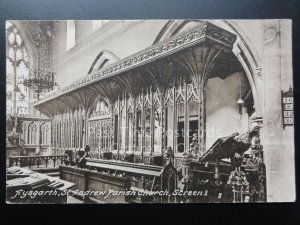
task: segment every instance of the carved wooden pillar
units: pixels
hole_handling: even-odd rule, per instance
[[[81,147],[85,148],[84,147],[87,143],[86,144],[87,129],[86,130],[87,124],[87,119],[86,121],[87,115],[87,110],[85,107],[84,110],[82,117],[82,145]]]
[[[67,133],[67,119],[68,121],[67,115],[67,111],[65,111],[64,114],[63,120],[63,124],[64,132],[63,130],[64,134],[64,143],[63,141],[64,145],[63,147],[66,148],[67,146],[67,142],[68,138]]]
[[[72,140],[71,138],[72,144],[72,148],[75,148],[75,128],[76,130],[75,121],[75,114],[74,116],[75,112],[73,109],[72,114]]]
[[[60,122],[59,120],[60,125],[59,130],[60,128],[59,133],[59,145],[60,149],[62,146],[63,136],[62,129],[63,125],[62,120],[62,114],[59,115],[60,119]]]
[[[162,154],[163,154],[165,146],[166,148],[167,146],[167,138],[168,132],[167,121],[168,117],[167,119],[167,113],[168,107],[164,105],[163,104],[162,111],[163,112],[164,112],[162,116],[162,122],[163,126],[162,129],[163,133],[162,138]]]
[[[102,133],[103,129],[102,123],[103,122],[99,121],[99,134],[98,141],[98,145],[101,150],[103,150],[102,137],[103,131]]]
[[[64,147],[65,149],[68,145],[68,113],[67,111],[63,114],[65,115],[64,118],[64,138],[65,136],[64,141]]]
[[[153,94],[154,90],[153,92],[153,87],[151,87],[150,90],[150,99],[151,103],[150,116],[150,144],[151,153],[149,154],[152,154],[154,150],[154,107]]]
[[[110,107],[111,115],[111,119],[110,134],[110,140],[109,138],[110,144],[110,150],[112,153],[114,142],[113,144],[114,140],[114,126],[115,128],[114,121],[114,104],[110,104],[109,109]],[[99,124],[98,126],[98,130],[100,128]],[[100,139],[101,138],[98,138],[98,143]]]
[[[74,135],[75,139],[75,146],[73,147],[78,148],[78,137],[79,139],[78,134],[78,107],[76,107],[76,109],[74,113],[75,125],[75,137]]]
[[[125,140],[124,144],[125,142],[124,151],[125,151],[124,153],[125,155],[128,150],[129,136],[128,132],[129,134],[129,128],[128,113],[128,104],[127,93],[124,94],[125,100]]]
[[[58,137],[57,130],[57,116],[56,113],[53,117],[53,131],[52,129],[53,137],[53,145],[51,145],[55,148],[57,148],[57,135]]]
[[[133,103],[132,107],[133,111],[132,109],[132,125],[131,123],[132,127],[132,138],[131,136],[132,140],[132,146],[131,146],[133,151],[135,151],[135,147],[133,146],[135,146],[136,128],[136,110],[137,112],[136,107],[136,102],[135,100],[136,96],[132,96],[132,105]]]
[[[64,131],[63,129],[64,135],[64,143],[63,141],[64,145],[63,147],[65,148],[67,145],[67,138],[68,140],[67,131],[67,111],[64,112],[63,123],[63,127]]]
[[[75,108],[72,112],[72,116],[73,124],[72,128],[73,130],[72,143],[72,147],[75,148],[75,144],[76,136],[75,138],[76,132],[76,121],[75,110],[76,110]]]
[[[63,137],[62,142],[62,146],[63,148],[66,147],[66,115],[65,111],[62,115],[62,121],[61,119],[62,127],[62,135]]]
[[[81,141],[81,146],[83,149],[86,143],[85,141],[86,133],[86,119],[85,121],[86,115],[86,109],[84,108],[83,107],[81,119],[82,123],[81,135],[82,143]]]
[[[138,119],[137,114],[138,110],[136,109],[136,105],[134,102],[134,108],[133,109],[134,111],[133,116],[134,114],[133,123],[133,148],[134,152],[137,151],[138,136],[137,134],[138,130],[137,128],[138,124],[137,117]],[[134,101],[135,103],[137,101],[138,97],[137,95],[135,100],[134,98]]]
[[[60,144],[60,119],[58,113],[56,116],[56,150],[59,148]]]
[[[82,109],[80,106],[79,113],[79,142],[78,147],[81,148],[82,146],[82,135],[83,133],[82,126],[83,128],[82,124],[83,126],[82,122],[83,118],[82,117]]]
[[[68,132],[69,128],[69,119],[68,110],[66,111],[65,124],[65,133],[66,135],[65,148],[67,148],[69,143],[69,130]]]
[[[82,130],[83,126],[83,120],[82,113],[82,109],[80,106],[79,117],[79,146],[77,147],[82,148],[82,143],[83,129]]]
[[[205,85],[202,91],[201,98],[202,96],[201,102],[202,102],[201,107],[200,120],[201,118],[200,124],[201,122],[200,131],[201,129],[201,134],[198,139],[199,141],[199,147],[201,152],[204,153],[206,150],[206,85]]]
[[[144,88],[142,88],[142,101],[141,118],[141,131],[142,141],[141,145],[142,149],[140,150],[142,150],[141,155],[142,153],[142,161],[143,163],[145,148],[145,111],[144,113],[145,107],[145,103]]]
[[[63,127],[64,125],[63,114],[60,114],[60,138],[61,136],[60,141],[60,148],[61,148],[65,145],[63,144],[64,138],[64,131]]]
[[[83,147],[85,147],[85,145],[89,145],[89,139],[88,126],[89,126],[88,122],[90,109],[87,107],[86,107],[84,115],[84,142]]]
[[[188,149],[188,137],[189,133],[188,130],[189,124],[188,111],[187,106],[188,108],[188,98],[187,85],[186,80],[185,78],[184,89],[184,135],[183,133],[184,139],[184,151],[185,153]]]
[[[81,132],[80,131],[81,127],[80,123],[81,125],[80,114],[80,107],[78,107],[77,112],[77,139],[76,137],[77,141],[77,148],[80,148],[80,136]]]
[[[59,142],[58,144],[59,131],[58,129],[59,125],[58,116],[56,113],[55,118],[55,147],[57,150],[58,147]]]
[[[57,150],[58,144],[58,124],[57,115],[56,113],[54,117],[55,123],[55,138],[54,136],[55,140],[55,147]]]
[[[60,120],[61,126],[61,147],[60,145],[61,148],[64,147],[64,117],[62,113],[61,115],[61,122]]]
[[[76,136],[77,144],[77,148],[80,148],[80,131],[81,127],[80,116],[80,107],[78,107],[77,110],[77,138]]]
[[[120,95],[118,98],[118,126],[117,130],[118,128],[117,136],[118,134],[117,139],[117,159],[119,159],[120,146],[121,128],[120,130],[121,124],[120,125],[121,120],[121,116],[120,103]]]
[[[72,148],[72,125],[73,127],[72,120],[72,113],[70,109],[69,110],[69,143],[68,148]]]
[[[199,149],[200,153],[204,153],[206,148],[205,143],[207,142],[205,141],[206,135],[206,130],[205,132],[206,126],[206,119],[205,100],[205,96],[206,94],[205,87],[199,87],[198,90],[198,116],[198,139]]]
[[[173,148],[174,154],[177,150],[177,145],[176,147],[177,139],[177,131],[178,133],[177,128],[177,110],[176,93],[176,88],[174,85],[173,90]]]
[[[62,147],[63,137],[62,129],[63,125],[62,120],[62,114],[60,114],[59,117],[59,147],[61,148]]]
[[[74,112],[72,109],[71,114],[71,148],[72,148],[76,147],[74,145],[74,137],[75,127],[74,116]]]
[[[66,133],[67,137],[66,141],[66,145],[65,147],[69,148],[70,146],[69,147],[70,139],[70,131],[69,133],[70,125],[70,117],[69,110],[67,110],[66,125]]]
[[[72,136],[73,138],[72,133],[73,126],[72,119],[72,112],[70,108],[69,113],[69,147],[72,148]]]
[[[165,142],[166,138],[165,137],[166,133],[165,128],[166,127],[165,118],[166,112],[165,101],[164,101],[165,99],[163,94],[160,95],[161,111],[161,117],[160,121],[161,127],[161,152],[159,153],[163,154],[164,146],[166,146]]]

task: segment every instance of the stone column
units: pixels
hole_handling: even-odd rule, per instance
[[[291,22],[287,20],[267,20],[263,21],[264,37],[263,60],[264,58],[263,69],[264,95],[263,116],[264,124],[263,122],[264,135],[263,139],[264,157],[266,166],[267,192],[267,202],[280,201],[295,201],[295,195],[294,159],[293,136],[293,129],[283,130],[282,122],[281,99],[281,90],[286,91],[288,84],[292,84],[291,59]]]

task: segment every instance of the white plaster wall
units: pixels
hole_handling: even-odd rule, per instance
[[[207,88],[206,113],[206,148],[208,149],[218,138],[230,135],[236,132],[243,133],[248,131],[248,115],[245,108],[243,108],[242,116],[240,115],[238,106],[237,101],[239,98],[239,89],[240,85],[239,78],[240,77],[243,84],[242,87],[242,97],[248,89],[249,91],[249,86],[244,83],[247,82],[244,73],[235,73],[230,76],[224,80],[217,78],[213,78],[208,81]]]
[[[277,21],[269,20],[264,22],[264,36],[265,40],[264,47],[264,120],[264,147],[267,175],[267,187],[268,201],[273,202],[289,202],[295,200],[295,178],[294,155],[294,127],[287,127],[283,130],[281,104],[281,91],[287,91],[290,85],[292,85],[291,42],[291,22],[287,20]]]
[[[106,50],[110,51],[121,59],[126,57],[152,45],[157,35],[167,21],[148,21],[127,21],[124,23],[121,21],[110,21],[96,31],[88,38],[81,40],[81,42],[77,43],[75,47],[66,52],[62,52],[63,45],[61,43],[63,35],[64,29],[59,29],[55,35],[59,37],[60,41],[55,43],[60,46],[53,47],[59,49],[55,51],[54,60],[54,69],[56,73],[56,80],[61,88],[70,82],[83,76],[87,75],[89,70],[97,56],[101,51]]]

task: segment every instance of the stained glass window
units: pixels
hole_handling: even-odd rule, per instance
[[[23,85],[24,79],[27,79],[29,75],[29,68],[27,54],[24,43],[17,29],[10,22],[6,22],[6,42],[7,52],[6,65],[7,75],[6,79],[7,83],[7,113],[10,114],[12,113],[21,115],[28,114],[28,103],[29,105],[28,96],[28,89]]]

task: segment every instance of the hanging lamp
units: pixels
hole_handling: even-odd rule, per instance
[[[240,85],[239,86],[239,100],[238,98],[237,103],[239,108],[239,112],[241,116],[242,114],[242,107],[244,103],[244,101],[241,97],[241,85],[242,87],[241,80],[241,76],[239,76]]]

